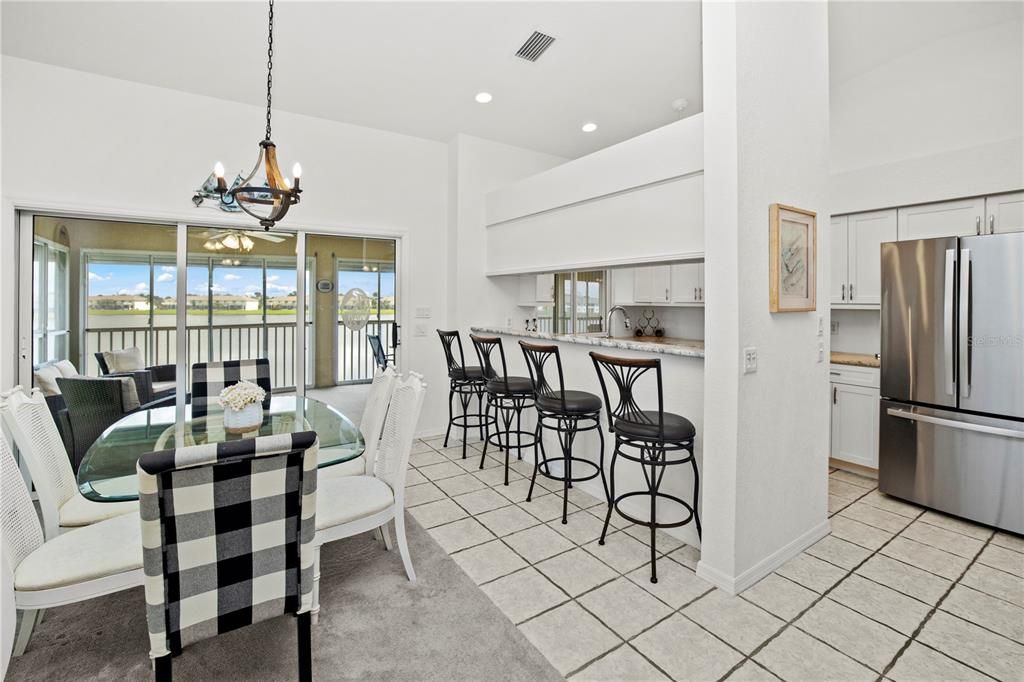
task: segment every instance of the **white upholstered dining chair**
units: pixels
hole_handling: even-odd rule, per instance
[[[6,439],[0,434],[0,539],[2,545],[3,569],[12,580],[14,589],[14,606],[23,613],[12,653],[17,657],[25,651],[41,610],[87,600],[143,584],[141,526],[137,515],[124,515],[66,532],[44,542],[42,530],[26,485]]]
[[[364,475],[372,473],[380,438],[390,401],[394,383],[398,376],[393,367],[389,367],[383,370],[377,370],[374,375],[367,398],[359,427],[364,439],[364,450],[362,455],[349,461],[325,467],[318,474],[321,480],[342,476]]]
[[[30,397],[19,386],[15,388],[0,395],[0,413],[13,437],[21,455],[25,459],[37,493],[42,514],[45,537],[49,540],[70,528],[85,526],[126,514],[138,515],[137,501],[115,502],[95,502],[87,499],[81,493],[65,449],[44,397],[38,389],[33,389]]]
[[[426,389],[420,375],[411,372],[408,378],[395,380],[372,472],[365,475],[337,477],[321,479],[318,490],[315,539],[316,555],[313,593],[314,597],[313,617],[315,622],[319,612],[320,551],[322,544],[381,528],[387,536],[387,525],[393,521],[398,545],[406,573],[410,581],[416,580],[409,553],[405,530],[404,501],[405,478],[412,444]]]

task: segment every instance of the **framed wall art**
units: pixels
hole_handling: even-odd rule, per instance
[[[803,312],[816,310],[816,268],[817,264],[816,229],[816,212],[779,204],[770,204],[770,232],[769,299],[771,312]]]

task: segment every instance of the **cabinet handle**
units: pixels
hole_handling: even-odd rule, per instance
[[[664,300],[667,301],[670,299],[670,292],[669,288],[666,288],[665,291]]]
[[[841,300],[845,301],[846,299],[846,284],[842,284],[841,289]]]
[[[699,300],[697,287],[695,287],[694,290],[694,298],[695,300]]]
[[[980,216],[976,216],[976,232],[977,236],[982,234],[981,223],[981,218]]]
[[[850,282],[849,289],[849,300],[852,301],[854,300],[854,285]]]
[[[837,387],[833,385],[833,405],[837,404]]]
[[[994,214],[989,216],[989,234],[994,234],[995,227],[994,226],[994,218],[995,218]]]
[[[704,293],[704,291],[702,287],[700,287],[699,290],[699,299],[703,301],[704,299],[703,291]]]

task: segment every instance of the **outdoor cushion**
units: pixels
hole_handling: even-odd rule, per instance
[[[157,395],[169,391],[174,391],[176,387],[176,381],[154,381],[152,384],[153,393]]]
[[[60,360],[53,365],[59,371],[61,376],[67,378],[71,378],[81,376],[73,364],[68,360]]]
[[[317,530],[331,528],[373,515],[386,509],[395,502],[391,488],[385,482],[372,476],[363,475],[327,478],[318,482],[317,499],[316,526]]]
[[[65,504],[60,507],[59,514],[59,523],[61,527],[72,527],[87,526],[108,519],[114,518],[126,514],[138,515],[139,509],[137,501],[111,502],[98,502],[92,501],[79,494],[74,494]]]
[[[127,372],[144,369],[145,363],[141,350],[137,347],[130,348],[113,351],[106,351],[102,353],[110,373]]]
[[[140,407],[140,402],[135,382],[132,377],[100,377],[101,380],[120,381],[122,390],[122,400],[123,408],[126,413],[136,410]]]
[[[137,515],[129,514],[66,532],[48,541],[27,556],[17,567],[14,579],[15,589],[19,591],[35,591],[77,584],[86,581],[142,569],[141,523]]]
[[[56,379],[63,376],[58,368],[52,365],[37,368],[34,373],[35,384],[45,396],[61,395],[60,389],[56,383]]]

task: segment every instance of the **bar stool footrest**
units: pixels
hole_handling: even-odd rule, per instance
[[[688,502],[680,498],[660,491],[653,494],[660,499],[667,500],[680,506],[687,512],[687,516],[681,521],[675,522],[659,522],[655,520],[646,520],[638,519],[622,511],[619,506],[622,501],[632,497],[651,497],[652,493],[648,491],[634,491],[618,495],[613,502],[613,508],[618,515],[633,524],[657,528],[672,528],[684,526],[695,520],[695,514],[693,506]]]

